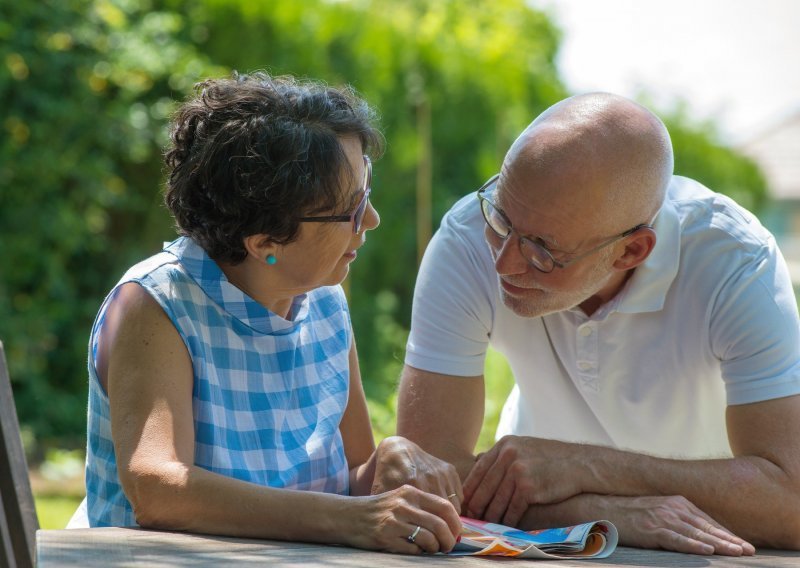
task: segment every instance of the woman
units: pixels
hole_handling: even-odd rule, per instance
[[[372,111],[350,91],[258,73],[202,83],[197,95],[178,109],[166,158],[169,175],[165,200],[182,236],[162,252],[130,268],[104,302],[91,332],[89,364],[90,380],[87,474],[88,515],[91,526],[129,525],[227,535],[324,542],[406,553],[449,551],[461,527],[456,510],[462,493],[456,472],[399,437],[374,446],[345,297],[340,285],[379,216],[370,203],[371,163],[367,153],[380,150],[381,136],[371,125]],[[369,497],[371,486],[385,487],[397,466],[430,472],[426,487],[440,495],[405,486]]]

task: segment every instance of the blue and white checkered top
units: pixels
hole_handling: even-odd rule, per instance
[[[340,286],[318,288],[294,300],[288,321],[274,314],[228,282],[218,265],[191,239],[179,238],[158,254],[132,267],[107,297],[93,325],[89,351],[89,394],[86,480],[88,515],[91,526],[136,526],[132,507],[121,489],[111,434],[109,401],[99,381],[95,366],[98,331],[102,327],[109,302],[122,283],[137,282],[160,304],[180,334],[190,354],[194,370],[193,407],[195,434],[195,465],[213,472],[265,486],[345,494],[349,492],[349,474],[339,426],[348,399],[351,328],[346,300]]]

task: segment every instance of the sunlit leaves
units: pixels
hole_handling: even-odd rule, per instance
[[[431,158],[432,226],[458,197],[472,191],[499,168],[505,151],[521,129],[546,107],[567,95],[554,66],[560,35],[547,16],[518,0],[38,0],[0,3],[0,309],[0,337],[6,344],[21,419],[40,436],[82,436],[85,425],[86,345],[91,322],[104,294],[130,264],[149,254],[174,235],[159,196],[163,173],[161,162],[168,118],[175,106],[202,78],[259,69],[320,79],[332,84],[350,83],[379,110],[387,142],[385,157],[375,163],[372,200],[383,217],[380,229],[370,234],[350,277],[351,310],[368,392],[382,401],[388,399],[400,369],[416,268],[415,202],[417,170],[422,158]],[[764,183],[754,165],[715,143],[713,132],[693,125],[678,114],[668,120],[675,143],[678,169],[746,203],[757,203]]]
[[[90,324],[104,292],[134,258],[149,252],[171,233],[169,221],[159,205],[160,155],[165,138],[165,122],[174,104],[201,76],[218,72],[192,45],[181,12],[163,11],[148,2],[113,0],[77,1],[4,2],[0,36],[0,101],[4,108],[0,141],[0,335],[7,347],[20,416],[40,436],[81,436],[85,421],[85,348]],[[141,230],[155,237],[143,240]]]

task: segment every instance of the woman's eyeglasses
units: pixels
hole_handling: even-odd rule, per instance
[[[303,217],[298,219],[302,222],[351,222],[353,227],[353,232],[357,234],[360,231],[367,207],[371,190],[372,165],[369,157],[364,154],[365,173],[362,187],[363,195],[353,212],[349,215],[321,216]]]

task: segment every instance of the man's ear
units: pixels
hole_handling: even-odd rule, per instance
[[[643,263],[651,253],[656,243],[656,233],[651,227],[643,227],[625,238],[625,248],[624,252],[614,263],[614,267],[619,270],[629,270]]]
[[[278,247],[267,235],[259,234],[246,236],[243,241],[243,245],[249,256],[251,256],[264,263],[266,257],[271,254],[275,255]]]

